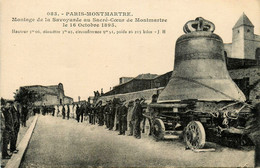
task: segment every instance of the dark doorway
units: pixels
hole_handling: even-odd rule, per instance
[[[256,60],[260,60],[260,48],[258,48],[256,49],[255,58]]]
[[[238,79],[234,79],[234,81],[240,89],[245,95],[247,100],[249,100],[249,96],[250,92],[249,87],[249,78],[247,77],[248,78]]]

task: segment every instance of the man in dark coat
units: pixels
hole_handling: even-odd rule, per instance
[[[45,104],[44,104],[42,108],[42,115],[45,115],[47,111],[47,108]]]
[[[103,112],[102,101],[100,101],[100,104],[99,102],[96,108],[98,120],[98,124],[99,126],[103,126],[104,124],[104,117]]]
[[[105,117],[104,117],[106,128],[109,128],[109,115],[110,111],[109,113],[110,109],[110,105],[111,107],[110,102],[108,102],[108,103],[105,107],[103,111],[104,111],[104,113]]]
[[[10,159],[11,157],[12,156],[8,154],[7,149],[9,142],[13,140],[15,135],[14,134],[14,124],[12,114],[10,110],[11,106],[12,105],[8,102],[6,102],[5,107],[1,107],[1,109],[3,113],[5,123],[4,124],[5,127],[3,131],[3,137],[2,154],[2,158],[5,159]]]
[[[129,136],[133,136],[134,126],[134,121],[135,123],[133,115],[134,107],[135,107],[134,105],[134,101],[130,101],[128,104],[127,119],[127,128],[129,131],[128,137]]]
[[[60,112],[59,107],[59,105],[57,105],[57,114],[56,114],[58,118]]]
[[[79,123],[80,115],[80,111],[78,103],[76,106],[76,118]]]
[[[35,115],[36,114],[38,109],[35,107],[33,109],[33,115]]]
[[[52,116],[56,115],[55,114],[55,108],[56,107],[52,106]]]
[[[65,118],[65,105],[63,105],[62,110],[62,116],[64,120]]]
[[[21,117],[22,125],[22,126],[26,127],[26,122],[28,113],[28,109],[26,105],[22,105]]]
[[[67,106],[67,117],[68,121],[70,117],[70,108],[68,104]]]
[[[83,119],[85,111],[85,106],[82,104],[80,108],[80,121],[83,122]]]
[[[111,108],[112,109],[108,112],[110,112],[109,115],[109,130],[112,130],[114,126],[114,123],[116,111],[116,106],[115,102],[113,102]]]
[[[142,107],[140,103],[140,100],[138,99],[136,99],[135,104],[136,102],[135,108],[133,113],[134,121],[135,119],[134,135],[137,139],[140,139],[141,137],[141,131],[140,124],[143,118],[142,111]]]
[[[119,123],[119,135],[125,135],[125,131],[127,130],[127,114],[128,110],[126,106],[126,104],[122,104],[119,109],[119,115],[118,113]]]
[[[10,111],[12,114],[13,121],[14,125],[14,136],[11,140],[10,147],[10,152],[15,153],[19,152],[18,151],[16,148],[17,138],[18,138],[18,134],[20,127],[20,114],[18,110],[18,105],[16,101],[14,104],[12,104]],[[26,127],[26,122],[25,125]]]
[[[93,105],[90,105],[88,110],[89,120],[89,124],[93,123],[92,122],[92,115]]]
[[[1,112],[0,110],[1,114],[1,147],[2,155],[2,159],[10,159],[11,157],[12,156],[8,154],[7,147],[10,141],[10,134],[6,128],[5,123],[6,125],[5,120],[5,118],[3,113],[4,113],[6,112],[3,112],[7,110],[3,108],[5,107],[1,107]],[[0,105],[3,106],[3,104]]]

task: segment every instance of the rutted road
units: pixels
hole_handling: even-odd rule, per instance
[[[240,150],[223,147],[213,144],[209,144],[217,149],[215,152],[209,152],[195,153],[190,150],[185,150],[184,144],[179,140],[171,140],[156,142],[150,137],[147,138],[137,139],[131,136],[119,136],[117,131],[110,131],[102,127],[95,125],[89,125],[86,123],[77,123],[74,119],[68,120],[64,120],[60,118],[49,116],[39,116],[38,121],[22,163],[20,167],[43,167],[47,166],[56,167],[85,167],[89,166],[116,167],[149,167],[154,166],[158,167],[171,166],[193,166],[200,167],[200,166],[213,167],[230,166],[235,167],[248,166],[253,167],[254,159],[254,150]]]

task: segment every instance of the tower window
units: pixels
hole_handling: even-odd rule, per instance
[[[247,32],[250,32],[249,28],[248,30],[247,28]]]
[[[239,33],[239,30],[236,32]]]

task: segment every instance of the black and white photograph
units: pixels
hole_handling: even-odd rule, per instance
[[[148,0],[73,0],[1,0],[0,5],[0,50],[1,148],[0,162],[2,168],[39,168],[126,167],[260,167],[260,0]]]

